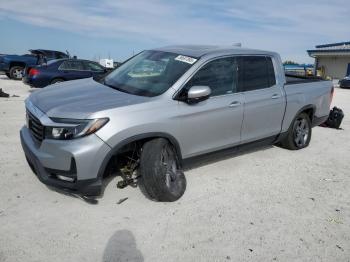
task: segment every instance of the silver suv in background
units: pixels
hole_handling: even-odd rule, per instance
[[[186,187],[186,181],[182,168],[183,160],[211,152],[254,142],[280,143],[283,147],[294,150],[309,146],[313,126],[320,124],[327,119],[333,92],[332,82],[315,79],[286,78],[279,55],[271,52],[230,47],[202,46],[171,46],[142,52],[124,63],[102,80],[96,81],[92,78],[56,84],[34,93],[26,100],[27,124],[20,131],[22,145],[28,162],[40,180],[46,184],[76,191],[85,195],[95,195],[101,192],[102,180],[111,166],[118,166],[126,181],[134,181],[135,176],[151,199],[161,201],[175,201],[183,195]]]

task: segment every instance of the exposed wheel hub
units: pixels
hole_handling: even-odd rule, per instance
[[[18,79],[23,77],[23,70],[19,69],[15,69],[13,73],[13,76],[14,74],[15,78],[19,78]]]

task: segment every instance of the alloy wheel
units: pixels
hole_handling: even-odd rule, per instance
[[[294,141],[297,147],[300,148],[304,147],[306,144],[308,140],[310,128],[306,119],[304,118],[300,118],[296,120],[294,128]]]

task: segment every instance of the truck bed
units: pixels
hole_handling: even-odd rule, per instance
[[[313,82],[325,81],[325,80],[319,77],[309,76],[299,76],[286,74],[285,76],[287,85],[294,84],[308,83]]]
[[[328,116],[329,112],[329,106],[331,102],[331,92],[333,85],[331,81],[327,81],[320,78],[310,77],[291,77],[286,75],[286,83],[284,87],[287,102],[286,107],[286,111],[285,116],[282,127],[282,131],[288,130],[290,124],[297,113],[301,109],[310,105],[313,105],[315,110],[314,115],[315,119],[320,119]]]

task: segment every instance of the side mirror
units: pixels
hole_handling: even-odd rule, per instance
[[[205,100],[209,98],[211,93],[211,91],[210,87],[206,86],[193,86],[188,90],[187,95],[187,103],[192,104],[200,102]]]

